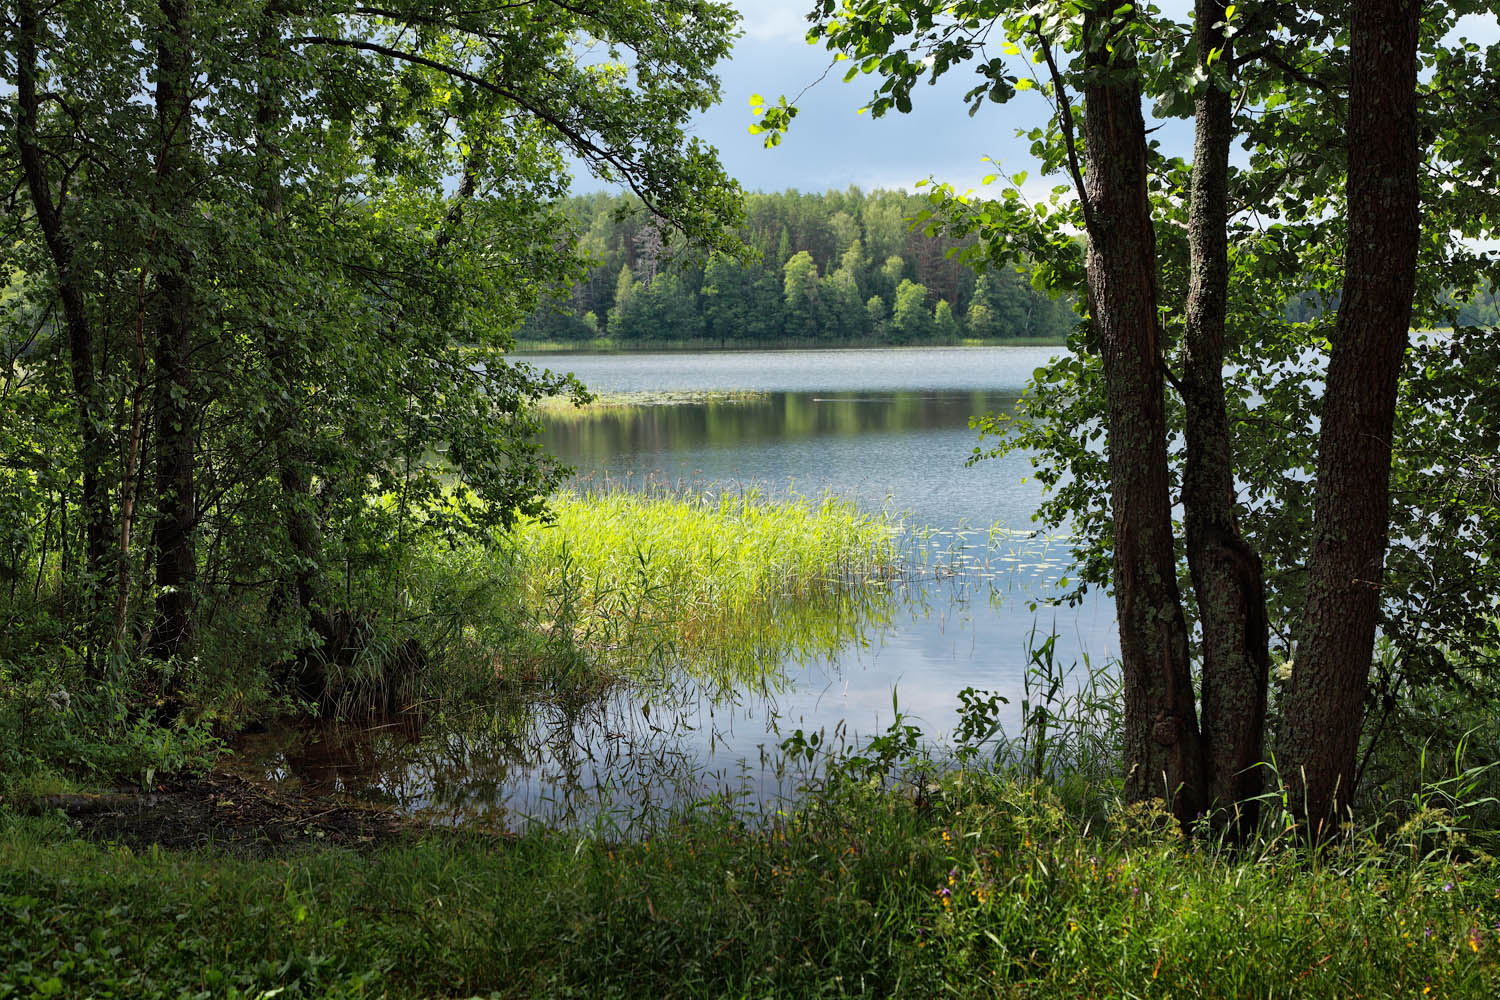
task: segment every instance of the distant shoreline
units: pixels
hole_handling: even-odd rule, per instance
[[[1056,337],[966,338],[957,341],[896,344],[856,340],[841,341],[781,339],[760,341],[742,341],[722,342],[716,339],[697,339],[685,341],[632,341],[621,343],[608,337],[576,342],[517,340],[507,353],[544,354],[589,353],[594,354],[620,353],[707,352],[782,351],[845,349],[914,349],[956,347],[1065,347],[1067,339]]]

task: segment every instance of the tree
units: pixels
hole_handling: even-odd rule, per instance
[[[783,267],[784,279],[784,330],[786,335],[799,338],[814,339],[818,334],[818,325],[820,282],[817,267],[810,253],[806,251],[799,251],[788,259]]]
[[[878,337],[885,336],[887,325],[887,313],[885,301],[878,294],[870,296],[865,305],[867,327],[872,335]]]
[[[631,336],[623,332],[630,322],[627,318],[630,312],[633,300],[640,286],[632,270],[628,265],[622,264],[616,283],[613,304],[610,314],[610,334],[627,340]]]
[[[886,325],[887,339],[894,343],[909,343],[920,342],[930,339],[933,333],[933,315],[927,307],[928,292],[926,288],[905,278],[897,288],[890,318]]]
[[[1389,485],[1395,405],[1412,310],[1420,232],[1417,124],[1417,85],[1420,6],[1415,0],[1378,0],[1353,6],[1351,21],[1351,72],[1348,122],[1349,166],[1349,230],[1343,286],[1323,410],[1307,596],[1279,745],[1292,798],[1311,823],[1336,823],[1350,798],[1379,608],[1389,527]]]
[[[905,278],[907,269],[906,262],[898,255],[893,254],[885,258],[878,273],[875,277],[875,285],[877,293],[889,300],[894,301],[897,287]]]
[[[961,330],[950,305],[946,299],[941,299],[935,308],[934,315],[933,334],[937,339],[947,343],[957,342],[961,335]]]
[[[76,427],[75,442],[47,459],[70,472],[57,491],[71,531],[82,531],[85,599],[78,648],[143,649],[162,664],[158,713],[175,709],[175,691],[206,617],[262,614],[282,634],[327,645],[331,590],[321,578],[332,560],[385,565],[387,595],[399,593],[399,559],[415,533],[484,532],[536,511],[561,471],[538,451],[529,403],[570,383],[505,363],[507,336],[548,292],[580,275],[572,222],[552,207],[566,190],[565,153],[626,186],[681,234],[732,250],[723,225],[737,221],[738,195],[710,151],[685,136],[686,119],[718,96],[712,64],[727,52],[735,15],[724,3],[542,3],[477,10],[401,2],[375,10],[347,5],[231,4],[162,0],[142,15],[27,3],[5,20],[3,70],[10,113],[0,116],[1,174],[25,192],[5,221],[4,272],[21,271],[26,302],[64,317],[65,340],[48,335],[36,357],[49,401]],[[578,65],[578,37],[596,38],[621,56],[617,65]],[[119,581],[114,623],[104,612],[106,581]],[[447,446],[441,468],[428,457]]]
[[[716,252],[710,256],[706,266],[701,294],[702,298],[702,312],[706,335],[722,343],[746,337],[752,327],[756,306],[753,296],[753,274],[730,256]]]
[[[998,336],[995,316],[985,301],[976,295],[975,299],[971,303],[964,321],[965,329],[970,337],[982,339],[991,339]]]
[[[1166,795],[1185,822],[1206,808],[1237,807],[1247,822],[1259,787],[1268,650],[1262,560],[1251,531],[1281,547],[1293,515],[1245,507],[1236,491],[1236,451],[1251,448],[1251,461],[1297,462],[1285,440],[1249,443],[1229,411],[1244,412],[1246,397],[1225,390],[1227,309],[1257,334],[1233,345],[1242,357],[1294,361],[1307,348],[1283,327],[1290,261],[1299,290],[1354,279],[1355,254],[1340,273],[1323,239],[1307,237],[1342,207],[1327,197],[1327,179],[1342,169],[1335,144],[1327,142],[1344,84],[1331,57],[1345,26],[1286,6],[1247,13],[1222,3],[1198,2],[1191,34],[1135,5],[1046,5],[1024,9],[1000,2],[889,3],[837,14],[826,0],[813,9],[813,33],[883,82],[869,104],[874,115],[910,109],[915,81],[973,59],[989,31],[1003,29],[1017,55],[1025,45],[1044,69],[1040,81],[1012,74],[1001,58],[977,64],[980,82],[967,96],[973,106],[1010,100],[1021,89],[1041,89],[1055,102],[1052,126],[1031,134],[1046,168],[1067,173],[1077,198],[1030,209],[1018,198],[978,204],[939,186],[931,213],[957,238],[979,237],[967,259],[986,266],[1033,258],[1046,286],[1087,288],[1087,323],[1077,340],[1086,360],[1059,361],[1024,407],[1036,423],[1019,438],[1050,456],[1041,478],[1062,487],[1049,515],[1095,530],[1083,552],[1086,579],[1113,584],[1120,622],[1129,796]],[[1291,693],[1308,719],[1359,718],[1370,647],[1337,640],[1339,667],[1321,661]],[[1174,468],[1183,476],[1187,560],[1202,632],[1203,726],[1197,724],[1171,519]],[[1164,115],[1193,113],[1197,126],[1192,166],[1161,158],[1148,144],[1140,108],[1148,93]],[[1271,241],[1241,226],[1231,271],[1228,150],[1237,130],[1252,137],[1252,169],[1235,182],[1235,200],[1278,221]],[[1354,741],[1340,725],[1338,738],[1319,744],[1283,740],[1288,765],[1326,772],[1349,794]],[[1378,458],[1337,449],[1338,433],[1325,426],[1318,483],[1384,479]],[[1324,407],[1365,412],[1365,431],[1381,438],[1371,373],[1334,385],[1331,372]],[[1103,410],[1109,470],[1068,427],[1084,429]],[[1165,375],[1183,404],[1182,451],[1171,453]],[[1361,524],[1384,539],[1386,525],[1369,492],[1345,486],[1371,518]],[[1350,83],[1351,141],[1357,133],[1352,109],[1381,89],[1358,73]],[[1305,410],[1310,397],[1304,382],[1266,397]],[[1415,34],[1383,40],[1388,57],[1409,60]],[[779,135],[794,111],[773,107],[758,128]],[[1287,496],[1286,477],[1254,479],[1256,495]],[[1378,581],[1378,558],[1365,543],[1359,580]],[[1078,225],[1089,235],[1082,269],[1066,226]],[[1379,253],[1387,236],[1403,247],[1406,237],[1371,229],[1367,249]],[[1278,601],[1295,592],[1297,573],[1278,572]],[[1363,637],[1373,637],[1375,616],[1361,613],[1349,627]],[[1398,249],[1386,265],[1409,275],[1409,254]],[[1312,640],[1324,627],[1304,616],[1301,646]],[[1308,242],[1300,253],[1275,257],[1293,235]],[[1387,270],[1394,302],[1410,285]],[[1308,800],[1320,820],[1338,799]],[[1370,364],[1389,375],[1388,349]],[[1399,72],[1386,86],[1416,90]],[[1394,321],[1394,308],[1379,310],[1382,329]],[[1448,260],[1464,256],[1439,238]],[[1084,484],[1108,482],[1108,498]],[[1394,159],[1375,169],[1394,179]]]
[[[819,329],[823,337],[848,340],[863,336],[867,331],[867,318],[853,271],[846,266],[842,266],[821,281],[819,292]]]

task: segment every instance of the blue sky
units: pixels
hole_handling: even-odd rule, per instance
[[[847,84],[841,80],[848,63],[839,64],[797,101],[801,111],[780,147],[768,150],[747,129],[752,120],[749,97],[761,93],[769,103],[784,93],[790,100],[819,79],[830,66],[833,54],[804,42],[811,0],[734,0],[743,17],[743,32],[730,59],[720,65],[723,102],[699,118],[694,134],[717,147],[728,171],[750,191],[821,191],[857,185],[863,188],[907,188],[929,176],[967,190],[996,168],[981,159],[987,155],[1006,172],[1028,171],[1027,193],[1034,197],[1065,181],[1063,177],[1042,178],[1025,141],[1016,139],[1015,132],[1042,124],[1051,111],[1040,95],[1023,93],[1007,105],[987,104],[971,119],[961,95],[972,86],[972,72],[960,66],[933,86],[919,85],[910,115],[890,114],[878,121],[857,112],[868,100],[877,77],[859,77]],[[1172,120],[1152,135],[1174,153],[1190,154],[1191,123]],[[1500,36],[1493,19],[1466,18],[1461,31],[1476,41],[1494,43]],[[1191,0],[1158,0],[1165,13],[1186,21],[1191,9]],[[598,181],[585,177],[575,181],[575,191],[597,190]]]
[[[749,190],[775,191],[791,187],[806,191],[847,188],[851,183],[866,189],[908,187],[929,175],[965,188],[977,185],[981,177],[995,170],[981,158],[989,154],[1009,172],[1033,168],[1026,146],[1013,137],[1017,129],[1036,127],[1050,112],[1042,99],[1018,100],[1007,106],[990,105],[970,119],[961,95],[972,86],[969,73],[961,67],[933,86],[921,85],[911,115],[890,114],[878,120],[857,112],[869,99],[877,77],[858,77],[846,85],[841,79],[849,64],[840,64],[798,101],[801,112],[779,148],[764,150],[760,137],[749,134],[751,95],[762,94],[769,103],[784,93],[790,100],[820,78],[832,63],[832,53],[805,43],[807,0],[738,0],[745,35],[737,41],[732,59],[720,67],[724,102],[700,119],[695,132],[718,148],[727,168]]]

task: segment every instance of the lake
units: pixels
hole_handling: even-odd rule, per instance
[[[503,814],[502,823],[572,811],[562,790],[604,786],[615,801],[647,807],[666,797],[723,788],[762,801],[791,791],[773,759],[781,737],[796,729],[837,733],[852,741],[886,729],[898,708],[939,741],[956,723],[957,692],[968,687],[992,690],[1012,699],[1006,721],[1015,728],[1029,634],[1055,632],[1058,661],[1106,660],[1117,646],[1112,603],[1093,594],[1076,608],[1039,605],[1070,569],[1065,538],[1029,538],[1041,491],[1024,454],[964,465],[978,442],[970,418],[1013,408],[1033,370],[1060,350],[1051,347],[519,356],[515,361],[573,375],[612,404],[548,421],[545,447],[577,469],[578,481],[627,488],[665,482],[688,488],[756,488],[770,496],[835,494],[901,521],[917,570],[882,616],[833,653],[793,655],[773,668],[774,688],[721,698],[686,685],[678,691],[623,695],[548,720],[526,739],[424,738],[403,734],[351,747],[329,744],[284,765],[306,783],[331,785],[412,808]],[[693,788],[669,791],[661,775],[691,776]]]

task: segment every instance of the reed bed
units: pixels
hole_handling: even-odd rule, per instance
[[[580,405],[569,397],[555,396],[543,398],[536,406],[536,412],[550,423],[590,420],[603,410],[711,403],[739,403],[758,402],[769,398],[769,392],[750,390],[656,390],[646,391],[596,394],[589,402]]]
[[[712,493],[681,493],[664,489],[648,492],[598,490],[587,494],[565,493],[553,499],[553,521],[521,524],[513,537],[525,606],[550,611],[540,625],[551,630],[564,629],[593,649],[642,652],[668,646],[684,662],[702,662],[704,653],[763,648],[781,632],[811,637],[813,647],[827,647],[835,637],[848,637],[844,624],[861,614],[856,590],[897,573],[896,530],[883,518],[864,515],[851,503],[830,497],[772,502],[756,490]],[[830,635],[818,620],[835,622]]]
[[[604,484],[585,492],[565,492],[552,499],[549,519],[526,520],[488,541],[419,553],[406,595],[414,621],[424,624],[442,669],[428,672],[425,696],[454,706],[485,699],[484,690],[499,678],[508,688],[567,699],[596,696],[610,686],[692,678],[715,682],[719,691],[775,685],[784,663],[831,653],[888,619],[896,599],[883,584],[904,572],[897,525],[831,496],[774,500],[753,489],[712,492],[657,482],[624,490]]]

